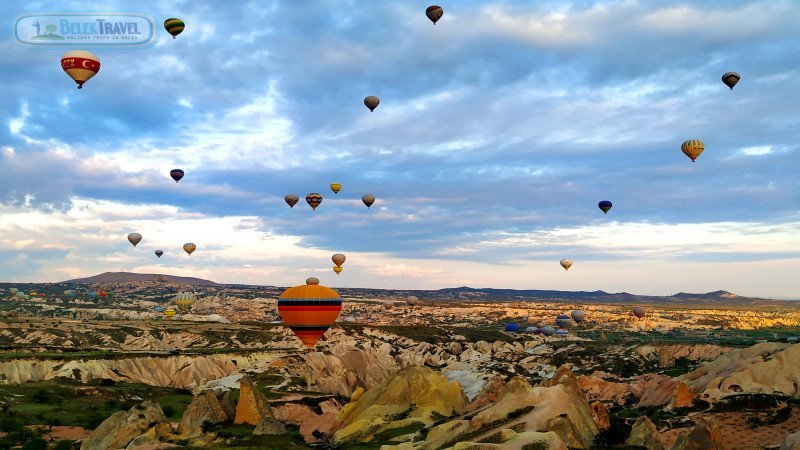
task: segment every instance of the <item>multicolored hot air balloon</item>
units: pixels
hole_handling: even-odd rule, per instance
[[[183,170],[179,169],[174,169],[170,171],[170,175],[173,180],[177,183],[178,182],[183,178],[185,174]]]
[[[290,194],[285,196],[285,201],[290,207],[291,208],[299,201],[299,197],[294,194]]]
[[[312,210],[314,210],[320,205],[322,201],[322,197],[320,194],[316,193],[311,193],[306,196],[306,200],[308,204],[312,207]]]
[[[560,328],[568,328],[571,324],[571,317],[564,314],[559,314],[561,315],[558,315],[555,322]]]
[[[571,312],[571,316],[572,320],[579,324],[582,323],[585,319],[585,312],[582,310],[575,310]]]
[[[164,21],[164,27],[168,33],[172,35],[173,39],[183,31],[185,27],[185,23],[181,20],[176,18],[170,18]]]
[[[374,112],[375,108],[379,105],[380,101],[378,97],[376,96],[367,96],[364,100],[364,104],[369,108],[371,112]]]
[[[632,309],[632,314],[638,318],[642,318],[646,315],[646,311],[645,307],[637,306]]]
[[[342,186],[340,183],[333,183],[330,185],[330,189],[336,194],[341,190]]]
[[[686,141],[681,145],[681,149],[683,153],[687,156],[694,162],[704,150],[704,143],[700,140],[695,139],[691,139]]]
[[[188,312],[195,300],[194,295],[190,293],[180,292],[176,296],[173,302],[178,308],[183,313]]]
[[[443,8],[439,6],[435,5],[430,5],[426,10],[426,15],[433,23],[435,25],[437,21],[441,19],[443,15]]]
[[[78,89],[82,89],[84,83],[96,75],[100,68],[101,64],[97,56],[89,52],[81,50],[74,50],[63,53],[61,61],[62,68],[78,85]]]
[[[598,207],[605,213],[607,213],[612,207],[612,202],[611,202],[607,200],[603,200],[598,203]]]
[[[163,254],[164,253],[162,249],[161,251],[160,249],[155,251],[156,256],[160,258]]]
[[[722,77],[722,82],[732,90],[737,83],[738,83],[740,79],[740,75],[736,72],[726,72]]]
[[[570,333],[569,330],[562,328],[555,331],[556,335],[557,335],[562,338],[562,339],[567,337]]]
[[[572,266],[573,262],[569,259],[563,259],[560,261],[560,265],[566,270],[567,270]]]
[[[362,198],[362,202],[369,208],[375,201],[375,197],[371,194],[365,194]]]
[[[341,299],[336,291],[327,287],[319,285],[319,280],[313,277],[306,280],[306,285],[292,287],[287,289],[278,298],[278,313],[283,321],[303,343],[306,348],[313,348],[316,343],[335,321],[341,310]]]
[[[188,254],[190,255],[196,250],[197,246],[193,243],[185,243],[183,246],[184,251]]]
[[[132,243],[134,247],[142,240],[142,236],[138,233],[130,233],[127,237],[128,241]]]

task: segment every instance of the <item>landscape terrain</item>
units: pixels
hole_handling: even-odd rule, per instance
[[[460,288],[425,291],[338,289],[343,299],[340,317],[314,349],[306,349],[277,316],[277,298],[285,287],[225,285],[198,279],[119,273],[112,273],[61,283],[0,283],[0,448],[161,448],[172,446],[195,448],[527,449],[645,448],[650,449],[738,448],[797,448],[800,443],[800,346],[794,344],[800,331],[800,305],[791,301],[743,298],[724,291],[659,297],[597,292],[522,291]],[[585,311],[585,321],[568,324],[570,334],[548,336],[534,332],[576,309]],[[189,310],[168,318],[163,313],[179,292],[193,292],[196,300]],[[642,319],[633,315],[630,308],[645,305],[648,311]],[[114,296],[90,298],[91,292],[114,292]]]

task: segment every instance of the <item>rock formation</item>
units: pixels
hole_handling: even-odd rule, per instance
[[[178,428],[178,434],[185,438],[190,438],[198,436],[203,433],[203,423],[216,424],[228,421],[228,416],[214,393],[210,391],[204,393],[194,397],[193,401],[188,405],[180,421]]]
[[[644,416],[645,417],[639,417],[634,424],[630,435],[625,442],[625,446],[639,447],[643,447],[649,450],[665,450],[658,437],[659,433],[655,426],[648,417]]]
[[[98,426],[82,443],[81,450],[100,450],[124,448],[134,439],[161,423],[168,423],[167,419],[159,405],[148,400],[125,411],[119,411],[113,414]]]
[[[234,423],[238,424],[245,423],[253,425],[259,425],[264,418],[275,419],[274,414],[265,396],[254,387],[252,380],[246,376],[240,380],[240,390]]]

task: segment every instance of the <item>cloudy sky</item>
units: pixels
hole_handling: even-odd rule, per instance
[[[409,288],[478,287],[624,291],[646,295],[725,289],[742,295],[800,298],[800,9],[793,0],[735,1],[471,1],[440,3],[446,14],[434,27],[424,14],[428,3],[416,0],[365,2],[334,0],[223,2],[180,2],[95,2],[89,10],[148,13],[160,23],[168,17],[181,17],[188,26],[175,41],[161,28],[155,45],[144,49],[92,49],[102,62],[101,71],[80,90],[59,66],[63,49],[30,49],[15,44],[8,32],[2,42],[0,110],[6,123],[0,129],[0,253],[3,281],[56,281],[114,270],[196,276],[220,282],[293,286],[312,274],[331,286]],[[68,2],[2,2],[0,12],[10,27],[18,14],[76,9]],[[694,165],[679,149],[684,139],[703,139],[707,148]],[[726,71],[738,71],[743,78],[732,92],[719,79]],[[341,276],[334,275],[330,255],[340,252],[348,256]],[[323,194],[323,204],[314,212],[302,199],[311,191]],[[381,104],[372,114],[361,102],[368,95],[380,96]],[[302,198],[292,210],[282,200],[290,192]],[[125,238],[136,231],[145,237],[135,249]],[[178,185],[168,175],[174,167],[187,171]],[[196,242],[198,250],[189,257],[180,248],[184,242]],[[606,198],[615,204],[605,216],[596,205]],[[369,210],[359,200],[367,192],[377,196]],[[565,256],[575,261],[568,273],[557,264]],[[344,186],[336,196],[327,186],[334,181]]]

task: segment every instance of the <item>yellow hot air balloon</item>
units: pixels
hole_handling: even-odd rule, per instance
[[[685,155],[689,157],[694,163],[696,159],[704,150],[704,143],[700,140],[695,139],[691,139],[686,141],[682,144],[681,149]]]
[[[81,89],[84,83],[93,77],[99,70],[101,65],[97,56],[89,52],[81,50],[74,50],[64,53],[61,60],[62,69],[78,84],[78,89]]]
[[[175,304],[182,313],[188,312],[195,300],[194,294],[181,292],[177,294],[174,300]]]
[[[334,268],[333,266],[333,270],[336,274],[340,274],[342,272],[343,268],[339,266],[335,266]]]
[[[170,307],[164,311],[164,315],[170,320],[175,316],[176,312],[173,308]]]
[[[567,270],[571,267],[573,263],[571,260],[567,259],[563,259],[560,261],[560,265],[566,270]]]
[[[195,244],[193,243],[185,243],[183,246],[183,248],[186,252],[187,254],[191,255],[196,249],[197,248]]]
[[[335,194],[339,192],[341,190],[342,186],[340,183],[332,183],[330,186],[330,188]]]

